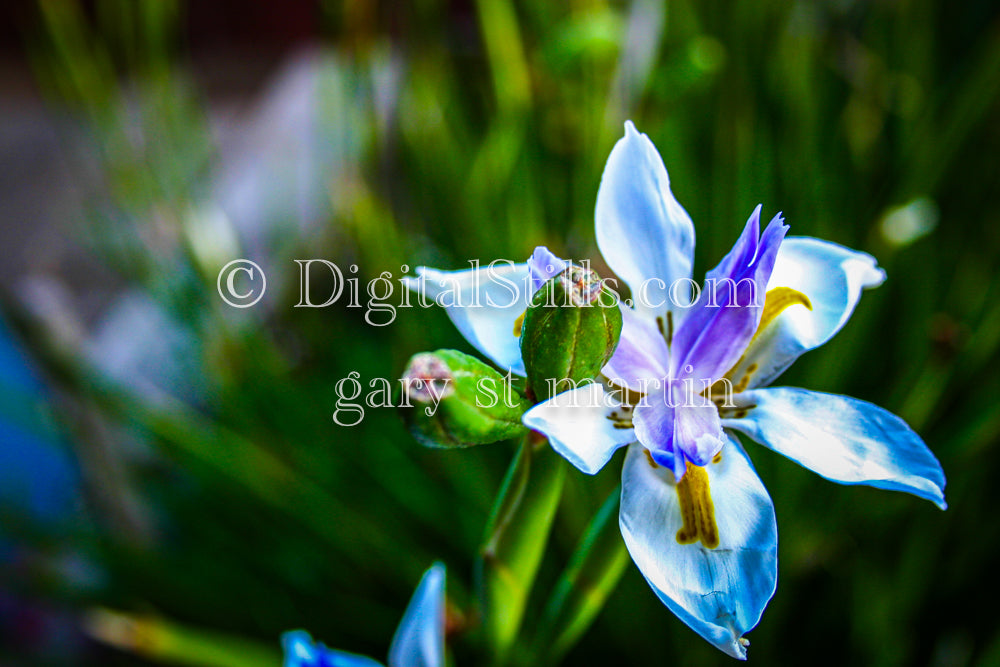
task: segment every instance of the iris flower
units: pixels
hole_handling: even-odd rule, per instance
[[[872,256],[810,237],[788,237],[780,214],[761,231],[758,205],[730,253],[709,273],[703,290],[692,279],[694,229],[690,217],[671,193],[667,171],[652,142],[627,121],[624,136],[612,150],[599,189],[596,210],[596,240],[609,267],[629,286],[635,304],[622,304],[623,327],[619,345],[598,382],[583,385],[538,404],[524,414],[523,423],[547,436],[553,448],[586,474],[597,473],[621,447],[627,447],[622,476],[620,528],[631,557],[659,599],[692,629],[727,654],[745,660],[748,641],[742,636],[755,626],[775,590],[777,575],[777,533],[773,504],[735,433],[739,432],[833,481],[909,492],[945,508],[943,470],[925,444],[901,419],[872,404],[848,397],[770,385],[798,356],[825,343],[846,323],[865,289],[879,286],[886,277]],[[407,285],[443,306],[466,340],[501,367],[524,376],[517,324],[537,287],[566,267],[566,262],[540,246],[525,264],[504,263],[462,271],[442,271],[421,267]]]
[[[445,566],[436,562],[424,574],[406,610],[390,646],[388,660],[389,667],[443,667],[445,663]],[[285,633],[282,637],[284,652],[284,667],[381,667],[380,663],[370,658],[356,654],[327,648],[322,643],[314,642],[306,631],[298,630]]]
[[[631,287],[635,307],[623,307],[623,329],[618,349],[603,370],[607,382],[575,388],[525,412],[523,423],[547,436],[553,447],[585,473],[596,473],[620,446],[628,446],[622,476],[620,527],[630,555],[660,600],[695,631],[730,656],[746,659],[745,633],[755,626],[775,590],[777,575],[777,534],[773,504],[735,434],[740,433],[835,482],[906,491],[944,507],[944,471],[924,443],[901,419],[874,405],[848,397],[769,385],[800,355],[825,343],[847,322],[864,289],[879,286],[886,277],[872,256],[813,238],[785,236],[787,228],[779,214],[760,232],[760,206],[754,211],[732,250],[709,274],[701,294],[692,280],[693,222],[671,193],[667,172],[652,142],[627,122],[625,135],[612,150],[599,189],[596,211],[596,238],[607,264]]]

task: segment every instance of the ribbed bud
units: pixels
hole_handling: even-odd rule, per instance
[[[397,402],[401,416],[414,437],[424,445],[432,447],[462,447],[489,443],[522,435],[528,430],[521,424],[521,414],[531,406],[511,385],[511,377],[502,375],[476,358],[454,350],[439,350],[432,353],[420,353],[411,358],[401,382],[402,394]]]
[[[545,400],[556,394],[574,387],[576,383],[596,377],[617,346],[622,324],[617,295],[606,286],[594,271],[578,266],[570,266],[542,286],[535,295],[525,315],[520,345],[530,387],[537,401]]]

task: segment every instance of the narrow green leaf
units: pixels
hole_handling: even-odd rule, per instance
[[[603,607],[608,597],[615,588],[629,561],[628,553],[620,533],[618,519],[620,487],[616,487],[592,519],[568,565],[558,582],[543,614],[535,644],[537,656],[546,656],[543,662],[557,663],[589,627]]]
[[[178,624],[157,617],[132,615],[106,609],[96,609],[88,613],[84,620],[84,626],[87,632],[96,639],[139,656],[159,663],[195,667],[271,667],[279,664],[281,658],[276,637],[274,648],[251,640]]]
[[[518,632],[525,608],[548,538],[563,486],[565,467],[564,461],[544,441],[538,442],[537,437],[529,435],[524,441],[509,469],[498,496],[485,536],[478,565],[478,584],[486,642],[492,652],[495,664],[502,664]]]

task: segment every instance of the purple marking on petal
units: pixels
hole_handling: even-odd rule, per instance
[[[671,403],[666,400],[666,394],[661,390],[651,392],[633,411],[633,426],[637,440],[646,448],[657,463],[676,471],[678,463],[682,472],[686,468],[682,456],[675,456],[674,440],[674,409]]]
[[[667,375],[670,354],[665,341],[656,324],[632,309],[620,304],[623,323],[619,343],[612,357],[604,367],[601,372],[612,381],[636,391],[646,391],[643,382],[650,380],[662,381]]]
[[[727,442],[715,405],[699,393],[699,387],[689,379],[685,381],[675,380],[666,384],[666,388],[650,392],[634,411],[633,418],[634,429],[637,440],[647,448],[655,462],[672,470],[678,482],[683,476],[688,461],[701,466],[708,464]]]
[[[681,453],[679,459],[675,458],[673,451],[659,450],[650,452],[650,455],[656,464],[662,466],[675,472],[675,476],[679,464],[679,468],[686,469],[683,453]]]
[[[758,240],[756,236],[759,214],[759,206],[751,216],[743,233],[732,250],[709,275],[699,300],[681,324],[673,340],[672,378],[693,377],[700,381],[713,381],[723,376],[740,357],[756,330],[763,307],[766,286],[773,268],[776,254],[787,229],[780,214],[774,217]]]
[[[717,407],[705,398],[705,405],[679,405],[674,411],[674,450],[682,452],[683,456],[695,464],[703,466],[709,463],[728,440],[722,428]]]
[[[546,282],[567,268],[568,263],[557,256],[544,246],[537,246],[527,262],[531,279],[531,291],[532,295]]]

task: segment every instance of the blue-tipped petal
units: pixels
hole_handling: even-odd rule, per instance
[[[736,379],[747,377],[749,389],[769,385],[800,355],[823,344],[841,329],[853,312],[864,289],[876,287],[885,280],[885,274],[870,255],[817,239],[805,237],[789,237],[782,242],[767,287],[767,291],[786,286],[804,295],[809,300],[809,307],[798,302],[785,309],[756,335],[731,376]]]
[[[716,405],[700,394],[700,388],[689,380],[665,382],[644,396],[635,409],[633,421],[637,440],[647,448],[656,462],[673,470],[678,480],[683,476],[688,461],[700,465],[706,465],[727,441],[720,422]]]
[[[523,376],[525,372],[521,356],[518,336],[514,334],[516,321],[525,311],[530,301],[530,278],[528,264],[500,263],[491,266],[459,271],[440,271],[426,267],[416,268],[418,276],[404,278],[405,285],[445,308],[450,318],[461,333],[474,347],[488,357],[501,368]]]
[[[675,451],[674,440],[675,418],[675,409],[672,402],[666,400],[668,387],[660,386],[648,392],[634,409],[633,420],[636,440],[649,451],[650,455],[658,464],[674,471],[678,478],[683,475],[687,463],[682,454]]]
[[[716,405],[706,399],[698,395],[693,402],[679,403],[675,410],[674,427],[674,447],[682,452],[687,460],[698,465],[706,465],[722,448],[727,443],[727,438],[722,428]]]
[[[632,416],[621,405],[614,395],[607,392],[599,383],[592,383],[560,394],[531,408],[522,417],[523,424],[542,433],[548,438],[553,449],[584,473],[594,474],[600,470],[620,447],[635,440],[635,434],[630,425]]]
[[[668,175],[660,156],[647,136],[639,133],[630,121],[625,123],[625,136],[617,142],[608,159],[599,188],[596,207],[596,239],[602,254],[610,268],[629,285],[638,310],[663,315],[670,306],[670,287],[675,281],[679,281],[674,297],[686,304],[690,289],[694,242],[694,229],[690,217],[671,193]]]
[[[648,390],[645,382],[660,382],[667,376],[670,354],[664,336],[659,330],[654,319],[620,304],[623,325],[618,345],[611,358],[602,370],[602,374],[616,384],[642,393]]]
[[[773,269],[776,257],[787,229],[780,214],[774,217],[758,239],[760,207],[758,205],[733,249],[709,275],[710,281],[702,292],[698,301],[684,320],[673,339],[672,354],[673,378],[691,377],[698,381],[713,381],[723,376],[740,358],[757,329],[763,308],[765,289]]]
[[[634,561],[661,601],[683,621],[708,641],[729,655],[741,659],[746,659],[746,643],[741,636],[754,627],[775,590],[777,575],[777,531],[773,506],[767,492],[739,444],[731,440],[723,449],[718,463],[706,465],[720,544],[712,550],[700,543],[680,544],[675,535],[683,525],[673,473],[663,466],[654,468],[641,445],[630,446],[623,471],[620,522],[623,538]]]
[[[390,646],[388,661],[389,667],[443,667],[445,663],[445,566],[439,562],[431,566],[425,573],[406,610]]]
[[[283,667],[382,667],[381,663],[367,657],[347,652],[330,649],[318,642],[314,642],[309,634],[302,630],[285,632],[282,636],[282,644],[284,652],[284,658]]]
[[[746,391],[734,397],[737,406],[749,408],[745,417],[724,419],[724,427],[739,430],[757,442],[784,455],[830,480],[845,484],[863,484],[886,489],[904,491],[926,499],[945,509],[944,493],[945,477],[940,464],[918,435],[900,418],[877,406],[857,399],[794,388],[779,387]]]

